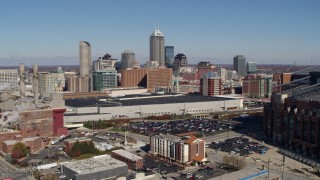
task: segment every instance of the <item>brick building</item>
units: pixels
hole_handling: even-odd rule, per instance
[[[132,68],[126,69],[121,71],[121,87],[145,87],[147,88],[149,92],[160,91],[164,90],[168,92],[171,88],[172,84],[172,75],[173,73],[171,68],[160,67],[158,68]]]
[[[213,96],[222,95],[222,82],[221,78],[216,74],[218,73],[213,72],[209,72],[202,76],[202,77],[200,80],[200,94],[204,96]]]
[[[7,140],[2,142],[2,150],[4,153],[8,153],[11,154],[16,143],[20,142],[24,144],[25,144],[28,149],[30,153],[33,153],[38,151],[42,149],[43,149],[43,143],[42,138],[38,137],[30,137],[28,138],[17,139]]]
[[[301,154],[310,156],[313,158],[320,158],[320,98],[319,94],[320,88],[320,72],[314,73],[315,72],[310,72],[309,76],[288,84],[283,85],[273,90],[279,90],[274,92],[271,99],[271,103],[266,104],[264,107],[264,131],[266,136],[275,143],[282,145]]]
[[[178,136],[166,134],[162,134],[158,135],[155,135],[150,137],[150,149],[149,153],[150,153],[156,156],[172,160],[173,161],[184,164],[189,164],[192,162],[201,163],[205,161],[206,161],[205,154],[205,141],[195,137],[194,135],[180,137]]]
[[[171,88],[172,82],[173,73],[172,68],[163,68],[159,67],[161,68],[152,68],[147,71],[147,89],[149,92],[162,91],[169,92]]]
[[[143,158],[141,157],[124,150],[120,149],[118,150],[116,150],[112,151],[111,156],[113,158],[121,161],[126,163],[127,164],[129,169],[134,170],[139,170],[143,169],[144,165]]]
[[[125,69],[121,71],[121,86],[124,87],[147,87],[147,76],[146,78],[147,73],[147,69],[145,68],[128,68],[130,69]]]
[[[270,97],[272,89],[272,79],[271,77],[267,77],[264,75],[259,75],[253,74],[255,75],[248,75],[243,79],[243,83],[242,94],[248,97],[257,98],[259,98]]]

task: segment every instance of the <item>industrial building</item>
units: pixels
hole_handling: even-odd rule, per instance
[[[0,93],[3,92],[10,91],[15,92],[19,90],[19,86],[18,84],[19,80],[18,73],[18,69],[0,69]]]
[[[68,139],[64,140],[64,145],[65,149],[64,150],[65,152],[69,152],[71,151],[74,144],[75,143],[78,141],[78,142],[83,143],[88,143],[92,142],[92,139],[91,138],[81,137],[82,138],[78,138]]]
[[[293,73],[292,76],[300,77],[300,79],[292,81],[289,83],[283,84],[275,87],[271,98],[271,102],[264,106],[264,131],[266,136],[275,143],[277,143],[298,153],[316,158],[320,157],[320,113],[320,71],[311,71],[314,69],[310,69],[308,74]]]
[[[92,158],[81,160],[70,162],[62,165],[61,169],[62,173],[63,174],[69,179],[77,180],[81,180],[98,179],[96,180],[105,179],[116,179],[119,177],[126,176],[128,172],[128,167],[125,163],[118,160],[112,158],[108,155],[103,155],[99,156],[96,156]]]
[[[243,105],[243,100],[230,97],[215,97],[195,95],[187,95],[172,93],[145,93],[145,94],[121,96],[121,97],[91,98],[66,99],[66,105],[68,110],[65,114],[64,118],[65,122],[85,122],[89,120],[105,120],[127,118],[138,118],[152,116],[159,116],[167,114],[170,115],[192,115],[197,116],[197,114],[206,114],[208,115],[212,112],[216,112],[233,109],[242,109]]]
[[[144,168],[144,164],[143,159],[142,157],[136,155],[124,150],[120,149],[118,150],[116,150],[112,151],[111,156],[113,158],[126,163],[127,164],[129,169],[134,170],[142,170]]]
[[[195,162],[200,163],[205,161],[206,160],[205,155],[205,141],[198,138],[192,135],[180,137],[178,136],[167,134],[162,134],[158,135],[152,136],[150,138],[150,149],[149,153],[160,157],[181,163],[186,164],[193,162]]]

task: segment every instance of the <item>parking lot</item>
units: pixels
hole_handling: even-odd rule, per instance
[[[146,172],[158,172],[164,175],[165,174],[173,173],[178,171],[178,167],[177,166],[162,160],[157,159],[149,156],[145,156],[144,159],[144,164]]]
[[[162,133],[167,134],[167,133],[172,134],[177,134],[189,132],[193,131],[197,133],[197,134],[208,135],[212,135],[221,133],[229,131],[235,127],[231,124],[226,122],[219,122],[218,120],[204,119],[189,119],[187,120],[183,120],[163,122],[138,122],[130,123],[129,126],[129,130],[133,131],[133,132],[141,134],[150,136],[151,135]]]
[[[211,142],[213,143],[209,145],[209,147],[220,151],[227,152],[231,154],[236,154],[242,156],[248,156],[248,155],[256,153],[263,154],[268,150],[268,148],[259,143],[255,142],[252,141],[247,138],[241,137],[233,137],[235,138],[230,138],[223,141]]]

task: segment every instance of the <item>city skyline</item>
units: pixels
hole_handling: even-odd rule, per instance
[[[199,61],[207,60],[215,64],[232,64],[233,57],[237,55],[244,55],[248,61],[253,61],[259,64],[320,64],[320,54],[318,50],[320,43],[320,38],[318,34],[320,27],[318,22],[320,2],[315,0],[305,1],[287,0],[279,1],[261,1],[245,0],[240,3],[236,1],[203,1],[199,2],[189,1],[162,1],[155,4],[148,1],[96,1],[92,2],[76,1],[46,3],[36,0],[26,2],[14,1],[2,3],[0,14],[2,25],[2,42],[0,46],[0,60],[3,66],[15,66],[20,63],[46,65],[74,65],[79,63],[78,42],[84,40],[89,42],[92,46],[92,60],[96,60],[100,56],[109,53],[116,59],[121,59],[121,53],[126,49],[132,49],[136,54],[136,60],[143,64],[149,60],[149,34],[157,25],[166,36],[166,45],[171,45],[175,47],[175,54],[184,53],[188,58],[189,64],[195,64]],[[176,13],[179,8],[186,13]]]

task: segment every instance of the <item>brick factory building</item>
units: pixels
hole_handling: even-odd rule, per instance
[[[178,136],[167,134],[162,134],[158,135],[155,135],[150,137],[150,149],[149,153],[159,157],[172,160],[182,164],[189,164],[192,162],[201,163],[205,161],[206,161],[205,154],[205,141],[198,138],[192,135],[180,137]]]
[[[16,143],[20,142],[24,144],[25,144],[29,151],[29,152],[33,153],[38,151],[42,149],[43,149],[43,142],[41,138],[39,137],[31,137],[27,138],[19,138],[12,140],[7,140],[2,142],[2,150],[4,153],[8,153],[11,154]]]
[[[264,131],[266,136],[275,143],[282,145],[298,153],[316,158],[320,158],[320,94],[319,96],[320,88],[320,71],[318,72],[311,72],[305,77],[287,84],[281,85],[279,87],[275,88],[271,99],[271,103],[266,104],[264,107]]]
[[[129,169],[134,170],[139,170],[143,169],[144,166],[143,159],[142,157],[136,155],[124,150],[120,149],[118,150],[116,150],[112,151],[111,156],[113,158],[126,163],[127,164]]]
[[[19,112],[14,112],[7,114],[5,114],[6,118],[10,118],[10,116],[15,116],[18,118],[16,126],[17,130],[8,130],[0,132],[0,150],[3,150],[3,142],[8,140],[17,141],[24,140],[22,139],[28,140],[28,138],[32,138],[39,137],[41,140],[41,149],[42,147],[42,141],[46,141],[43,143],[48,143],[50,139],[56,136],[67,135],[68,133],[67,128],[64,128],[64,122],[63,115],[66,109],[63,108],[59,109],[41,109],[31,110]],[[35,149],[32,145],[30,148],[38,150],[37,145]],[[0,114],[1,118],[4,114]]]

